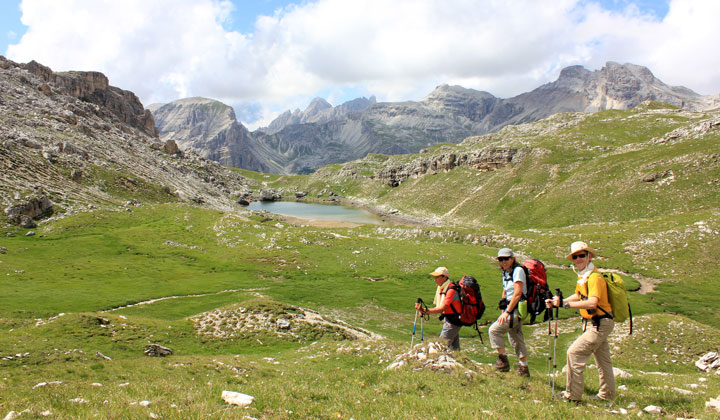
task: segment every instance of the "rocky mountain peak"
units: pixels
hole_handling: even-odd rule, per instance
[[[457,98],[466,98],[470,97],[479,99],[496,98],[491,94],[484,91],[479,91],[462,87],[458,85],[451,85],[443,84],[438,86],[429,94],[420,101],[423,102],[444,102],[457,100]]]
[[[572,66],[562,69],[557,80],[511,98],[500,99],[487,92],[445,84],[440,85],[420,101],[390,102],[376,103],[375,98],[359,98],[334,107],[322,98],[315,98],[305,111],[284,112],[267,127],[251,133],[260,154],[259,158],[281,173],[308,173],[328,163],[344,162],[362,157],[369,153],[392,154],[413,153],[434,144],[446,142],[457,143],[468,137],[493,132],[506,126],[536,121],[560,112],[592,112],[609,109],[629,109],[649,100],[663,102],[693,111],[711,109],[720,103],[718,96],[703,97],[687,88],[668,86],[658,79],[645,66],[608,62],[601,70],[590,71],[580,66]]]
[[[331,109],[332,105],[322,98],[316,96],[311,102],[307,108],[305,109],[304,114],[308,118],[316,115],[320,112],[327,109]]]

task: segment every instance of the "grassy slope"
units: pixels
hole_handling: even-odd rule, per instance
[[[408,181],[395,189],[366,178],[336,177],[343,165],[330,165],[313,176],[287,177],[244,174],[271,187],[305,190],[312,196],[329,192],[443,220],[449,228],[360,227],[352,229],[297,227],[253,214],[230,215],[177,204],[147,205],[120,212],[93,211],[42,224],[30,238],[24,230],[5,227],[0,236],[0,301],[0,412],[30,410],[22,416],[36,419],[46,409],[63,418],[142,418],[154,412],[164,418],[370,419],[391,418],[525,418],[558,418],[615,417],[604,408],[588,405],[579,409],[550,402],[545,373],[548,350],[547,324],[526,328],[534,376],[528,381],[489,370],[494,354],[467,329],[462,330],[463,351],[460,357],[476,374],[383,370],[397,355],[407,350],[412,328],[412,304],[418,295],[430,301],[434,288],[427,273],[439,264],[449,266],[454,277],[467,273],[478,278],[489,307],[486,322],[498,315],[492,304],[499,298],[498,272],[491,256],[504,244],[559,266],[570,241],[584,237],[603,253],[598,265],[665,279],[652,295],[633,295],[633,310],[639,316],[633,338],[615,333],[614,363],[634,375],[618,381],[629,389],[620,391],[616,407],[659,405],[672,417],[711,418],[703,403],[720,392],[715,375],[698,374],[692,363],[703,353],[720,348],[718,308],[708,305],[720,297],[711,280],[718,275],[718,132],[652,146],[647,141],[703,117],[668,110],[607,112],[589,116],[561,115],[536,125],[516,127],[471,144],[437,146],[431,149],[460,151],[502,146],[534,146],[531,156],[506,169],[486,174],[460,169]],[[220,340],[196,336],[190,316],[254,299],[258,296],[315,309],[383,335],[388,339],[373,343],[344,343],[325,338],[313,343],[283,341],[264,334],[252,339]],[[389,161],[414,160],[414,156],[372,156],[350,165],[366,177]],[[257,396],[248,410],[228,408],[218,397],[225,388]],[[557,356],[562,367],[566,346],[580,331],[577,319],[562,320]],[[153,341],[174,348],[174,357],[153,360],[142,355],[143,346]],[[571,270],[551,268],[551,285],[569,292],[574,282]],[[674,181],[641,182],[644,174],[673,170]],[[593,206],[580,212],[570,196],[578,193],[592,197]],[[422,325],[425,337],[437,337],[441,323],[434,319]],[[181,297],[107,312],[99,312],[152,298]],[[586,383],[588,393],[597,392],[597,373],[589,368]],[[674,387],[695,390],[693,395],[680,394]],[[669,372],[668,377],[642,373],[655,371]],[[95,356],[96,351],[112,357],[110,362]],[[34,386],[52,380],[63,384]],[[151,400],[147,408],[136,403]],[[88,403],[70,402],[81,397]]]
[[[703,122],[718,121],[718,113],[689,113],[654,103],[626,111],[606,111],[593,114],[560,114],[537,123],[506,128],[499,133],[470,140],[458,145],[442,145],[430,149],[427,155],[480,151],[488,148],[521,147],[521,153],[511,166],[492,172],[482,172],[461,168],[407,180],[398,187],[391,188],[368,176],[384,163],[402,164],[414,161],[424,155],[381,157],[374,156],[347,164],[364,177],[340,177],[342,166],[326,167],[307,179],[294,180],[313,194],[322,187],[352,199],[398,209],[402,212],[487,234],[506,234],[517,239],[515,247],[526,255],[532,255],[554,264],[567,264],[563,257],[570,242],[582,238],[601,251],[600,266],[663,280],[653,298],[666,305],[667,310],[684,314],[713,325],[720,326],[720,309],[706,304],[708,293],[715,298],[713,279],[720,276],[720,131],[717,125],[707,130],[696,130]],[[661,142],[655,141],[676,130],[686,128],[689,134]],[[642,181],[647,174],[666,174],[653,182]]]
[[[453,273],[472,273],[479,279],[489,305],[499,299],[498,271],[491,257],[496,249],[432,236],[443,229],[386,228],[322,229],[290,226],[264,217],[225,214],[179,205],[166,204],[136,208],[131,212],[92,212],[44,224],[34,236],[2,237],[7,252],[0,257],[0,356],[25,355],[1,361],[0,412],[29,410],[31,417],[47,410],[66,418],[136,418],[155,413],[165,418],[233,418],[304,419],[447,418],[466,418],[469,410],[476,417],[526,417],[538,410],[541,418],[583,418],[590,409],[600,418],[612,415],[590,405],[580,410],[548,402],[549,390],[544,376],[548,346],[546,324],[526,328],[534,375],[529,381],[493,373],[487,365],[465,364],[477,373],[468,379],[463,372],[443,373],[383,370],[399,354],[406,351],[413,321],[411,306],[417,295],[430,300],[434,288],[427,273],[439,263],[453,268]],[[618,343],[616,365],[635,373],[632,379],[620,381],[629,387],[618,400],[620,406],[657,404],[682,417],[703,416],[705,396],[720,393],[720,384],[702,383],[703,394],[679,396],[670,389],[700,382],[692,363],[698,355],[718,347],[717,330],[683,319],[693,337],[681,336],[679,327],[665,334],[667,322],[678,322],[677,317],[639,319],[635,338]],[[389,339],[373,343],[344,343],[326,339],[315,342],[289,342],[262,335],[257,339],[224,340],[201,338],[194,333],[189,316],[255,298],[257,293],[281,301],[313,308],[382,334]],[[462,331],[463,357],[490,364],[494,357],[469,328]],[[223,389],[245,392],[258,398],[250,409],[230,409],[218,398]],[[563,365],[565,345],[579,332],[577,319],[562,320],[558,352],[559,365]],[[142,347],[151,341],[172,347],[176,355],[164,360],[143,357]],[[97,312],[154,297],[202,294],[102,313]],[[569,270],[550,270],[553,286],[569,289],[574,281]],[[653,301],[638,296],[635,300],[638,313],[661,310]],[[425,338],[438,336],[440,324],[435,318],[423,325]],[[660,370],[673,372],[672,377],[644,376],[638,372]],[[588,393],[596,390],[596,373],[588,371]],[[96,351],[111,357],[111,362],[95,356]],[[677,355],[663,349],[680,345]],[[486,321],[498,315],[491,306]],[[149,408],[137,405],[141,400],[151,401]],[[34,388],[39,382],[63,381]],[[61,311],[67,315],[50,320]],[[71,402],[83,397],[88,403]]]

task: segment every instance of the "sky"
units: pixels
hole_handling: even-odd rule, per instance
[[[212,98],[233,106],[240,121],[251,129],[266,125],[285,110],[305,109],[314,97],[320,97],[335,105],[362,96],[384,101],[420,100],[442,83],[485,91],[501,98],[509,98],[555,80],[564,66],[581,65],[590,70],[599,70],[609,61],[647,66],[663,83],[685,86],[703,95],[720,93],[720,56],[718,52],[720,0],[114,0],[0,0],[0,54],[20,64],[34,60],[57,71],[80,70],[104,72],[112,85],[134,92],[145,105],[196,96]]]

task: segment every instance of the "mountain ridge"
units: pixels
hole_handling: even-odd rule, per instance
[[[655,77],[648,68],[634,64],[609,62],[600,70],[590,71],[581,66],[570,66],[561,71],[558,79],[535,89],[507,99],[498,98],[488,92],[441,84],[420,101],[384,102],[361,98],[333,107],[322,98],[315,98],[305,110],[285,111],[267,127],[249,133],[243,140],[248,145],[240,151],[232,148],[218,139],[218,147],[227,147],[222,163],[237,166],[236,153],[246,153],[244,169],[282,173],[310,173],[327,164],[345,162],[360,158],[370,153],[389,154],[413,153],[439,143],[458,143],[471,136],[495,132],[505,126],[536,121],[559,112],[593,112],[609,109],[628,109],[648,100],[665,102],[694,112],[720,106],[720,95],[702,96],[685,87],[667,85]],[[166,122],[155,113],[162,139],[173,139],[184,145],[184,139],[172,137],[164,127]],[[219,153],[212,150],[200,150],[201,155],[218,160]],[[358,105],[350,111],[341,107],[353,104]]]

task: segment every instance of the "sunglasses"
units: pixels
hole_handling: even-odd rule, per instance
[[[584,258],[588,256],[588,254],[587,253],[584,253],[580,254],[576,254],[572,255],[572,259],[575,260],[580,258]]]
[[[510,260],[511,257],[498,257],[497,260],[501,262]]]

